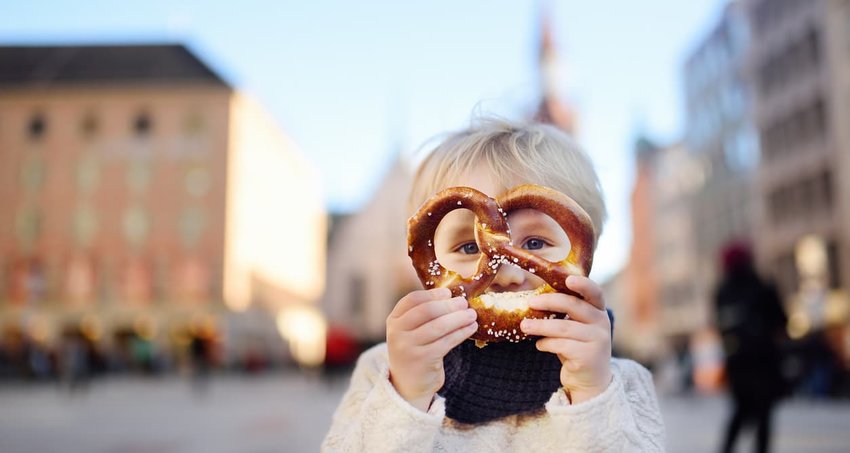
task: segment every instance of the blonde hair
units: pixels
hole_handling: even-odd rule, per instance
[[[504,191],[519,184],[531,183],[546,186],[559,191],[571,197],[587,211],[593,221],[596,239],[601,235],[606,215],[606,210],[600,183],[589,157],[569,135],[553,126],[535,123],[520,123],[498,118],[482,118],[474,120],[469,128],[448,135],[432,150],[420,165],[414,177],[409,200],[410,211],[417,209],[428,197],[445,188],[463,184],[462,177],[476,171],[489,170]]]

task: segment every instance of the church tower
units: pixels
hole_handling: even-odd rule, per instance
[[[565,131],[574,136],[577,132],[575,112],[569,104],[562,101],[559,87],[561,67],[558,60],[553,35],[551,15],[549,9],[544,9],[541,15],[538,68],[541,97],[533,117],[535,121],[551,124]]]

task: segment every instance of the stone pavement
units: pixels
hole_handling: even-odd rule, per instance
[[[850,452],[850,401],[808,401],[796,399],[781,403],[774,415],[773,426],[772,451],[778,453],[831,453]],[[723,397],[663,397],[660,402],[667,432],[668,448],[669,452],[710,453],[718,452],[731,406]],[[738,440],[736,451],[749,452],[754,450],[754,431],[745,429]]]
[[[276,373],[259,376],[222,376],[214,378],[204,392],[195,391],[188,381],[173,377],[148,379],[114,377],[95,382],[87,392],[72,395],[50,384],[0,386],[0,452],[106,452],[113,453],[230,452],[315,452],[329,426],[331,414],[345,389],[346,381],[327,383],[316,378],[294,373]],[[793,401],[784,404],[776,416],[775,452],[850,452],[850,403]],[[715,397],[666,397],[661,402],[667,426],[669,451],[694,453],[714,452],[727,410],[725,400]],[[740,447],[740,451],[751,451],[752,435]]]

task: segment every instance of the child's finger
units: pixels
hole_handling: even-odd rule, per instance
[[[592,326],[568,319],[526,319],[521,322],[521,330],[527,334],[544,337],[573,339],[582,342],[596,341],[596,332]]]
[[[605,311],[600,310],[583,300],[573,296],[559,293],[547,293],[532,297],[529,301],[529,307],[538,310],[552,311],[559,313],[566,313],[571,319],[586,323],[593,323],[601,321],[602,316],[607,318]]]
[[[473,335],[478,329],[478,322],[472,322],[472,323],[464,326],[438,339],[429,346],[434,346],[438,354],[443,358],[452,349]]]
[[[467,309],[449,313],[424,324],[411,332],[415,338],[414,343],[419,345],[423,345],[431,343],[462,327],[472,323],[476,318],[477,315],[474,309]]]
[[[449,299],[440,299],[428,301],[415,306],[398,318],[399,328],[406,331],[413,330],[428,322],[450,313],[468,308],[469,306],[468,301],[462,297],[457,297]]]
[[[540,351],[554,353],[566,360],[574,359],[579,356],[579,351],[583,348],[587,348],[586,343],[571,339],[565,338],[551,338],[547,337],[541,339],[536,342],[536,348]]]
[[[402,297],[390,313],[389,318],[393,319],[398,318],[415,306],[430,300],[449,299],[451,296],[451,291],[447,288],[436,288],[428,290],[421,290],[413,291]]]
[[[575,275],[570,275],[565,282],[567,287],[571,290],[581,295],[584,300],[600,310],[606,310],[603,294],[601,288],[592,280],[586,277]]]

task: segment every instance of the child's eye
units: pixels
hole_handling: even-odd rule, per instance
[[[475,254],[479,254],[479,249],[477,243],[473,242],[469,242],[460,246],[458,249],[461,253],[469,255]]]
[[[528,240],[523,244],[523,248],[530,250],[538,250],[543,248],[546,244],[542,239],[533,238]]]

